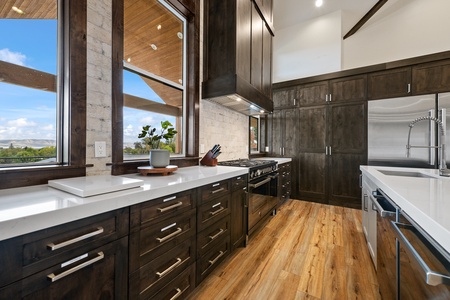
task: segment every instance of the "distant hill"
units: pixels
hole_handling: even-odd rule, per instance
[[[18,140],[20,139],[16,140],[0,140],[0,148],[9,148],[11,144],[15,147],[24,147],[41,148],[49,146],[56,146],[56,142],[55,140],[35,139],[24,139]]]

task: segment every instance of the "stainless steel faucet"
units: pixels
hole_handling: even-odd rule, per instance
[[[407,151],[406,156],[410,158],[410,148],[436,148],[440,149],[440,153],[439,174],[441,176],[445,176],[450,177],[450,171],[447,167],[446,162],[445,137],[445,129],[443,125],[441,120],[431,116],[423,116],[425,117],[420,117],[416,119],[409,124],[409,128],[408,139],[406,147]],[[415,124],[419,122],[426,120],[430,120],[435,122],[439,126],[441,135],[440,136],[440,146],[414,146],[410,145],[410,141],[411,131]]]

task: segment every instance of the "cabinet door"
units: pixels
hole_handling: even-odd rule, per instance
[[[326,167],[327,163],[326,161],[326,157],[324,153],[317,153],[305,152],[299,154],[299,199],[323,203],[327,203],[326,192]]]
[[[326,139],[326,108],[327,107],[323,106],[316,107],[304,108],[299,109],[299,129],[298,133],[299,149],[302,152],[325,153]]]
[[[252,11],[251,18],[252,22],[251,49],[251,79],[250,84],[260,91],[262,91],[262,72],[263,50],[263,31],[264,23],[259,14],[255,6],[256,5],[252,5]]]
[[[433,93],[446,92],[450,91],[450,60],[436,62],[418,65],[412,68],[412,88],[413,94],[422,94]]]
[[[368,99],[379,99],[395,97],[409,96],[411,93],[411,67],[407,67],[405,68],[400,68],[391,70],[372,73],[368,74]]]
[[[367,163],[366,154],[367,142],[365,120],[366,103],[362,103],[333,105],[329,106],[329,136],[330,146],[328,154],[330,161],[330,168],[328,173],[329,179],[329,203],[335,205],[357,208],[361,207],[359,180],[359,166]]]
[[[114,242],[85,253],[74,253],[72,261],[61,261],[60,263],[26,278],[20,281],[20,293],[16,295],[18,299],[127,299],[127,254],[128,238],[125,237]]]
[[[274,110],[270,117],[271,129],[271,147],[270,152],[272,156],[278,157],[282,155],[283,139],[282,135],[283,127],[283,121],[282,119],[283,115],[283,111],[281,110]]]
[[[261,60],[262,68],[262,92],[271,99],[272,97],[272,35],[269,30],[266,24],[264,22],[263,26],[262,39],[263,46],[262,61]]]
[[[297,87],[297,94],[299,98],[299,102],[300,106],[322,105],[326,103],[326,98],[329,92],[329,85],[328,81],[321,81],[313,83],[302,85]]]
[[[332,80],[330,82],[330,97],[331,103],[349,101],[362,101],[367,99],[366,94],[366,87],[367,75],[357,75],[359,76],[354,76]]]
[[[245,244],[246,227],[247,213],[245,208],[247,201],[247,187],[245,186],[237,190],[232,193],[230,206],[231,210],[231,221],[230,225],[231,243],[232,250]]]
[[[296,88],[292,87],[294,88],[288,88],[274,91],[273,94],[274,109],[291,107],[296,105],[298,100],[296,98]]]

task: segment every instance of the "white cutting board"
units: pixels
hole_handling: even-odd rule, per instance
[[[119,176],[105,175],[100,175],[98,176],[89,176],[52,180],[47,181],[49,186],[81,197],[87,197],[107,193],[143,186],[143,180],[137,179],[133,179]]]

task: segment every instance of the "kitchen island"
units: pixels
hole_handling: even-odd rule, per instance
[[[360,166],[363,176],[366,176],[393,201],[400,207],[402,211],[412,218],[415,222],[450,254],[450,178],[439,176],[439,171],[435,169],[401,168],[369,166]]]

